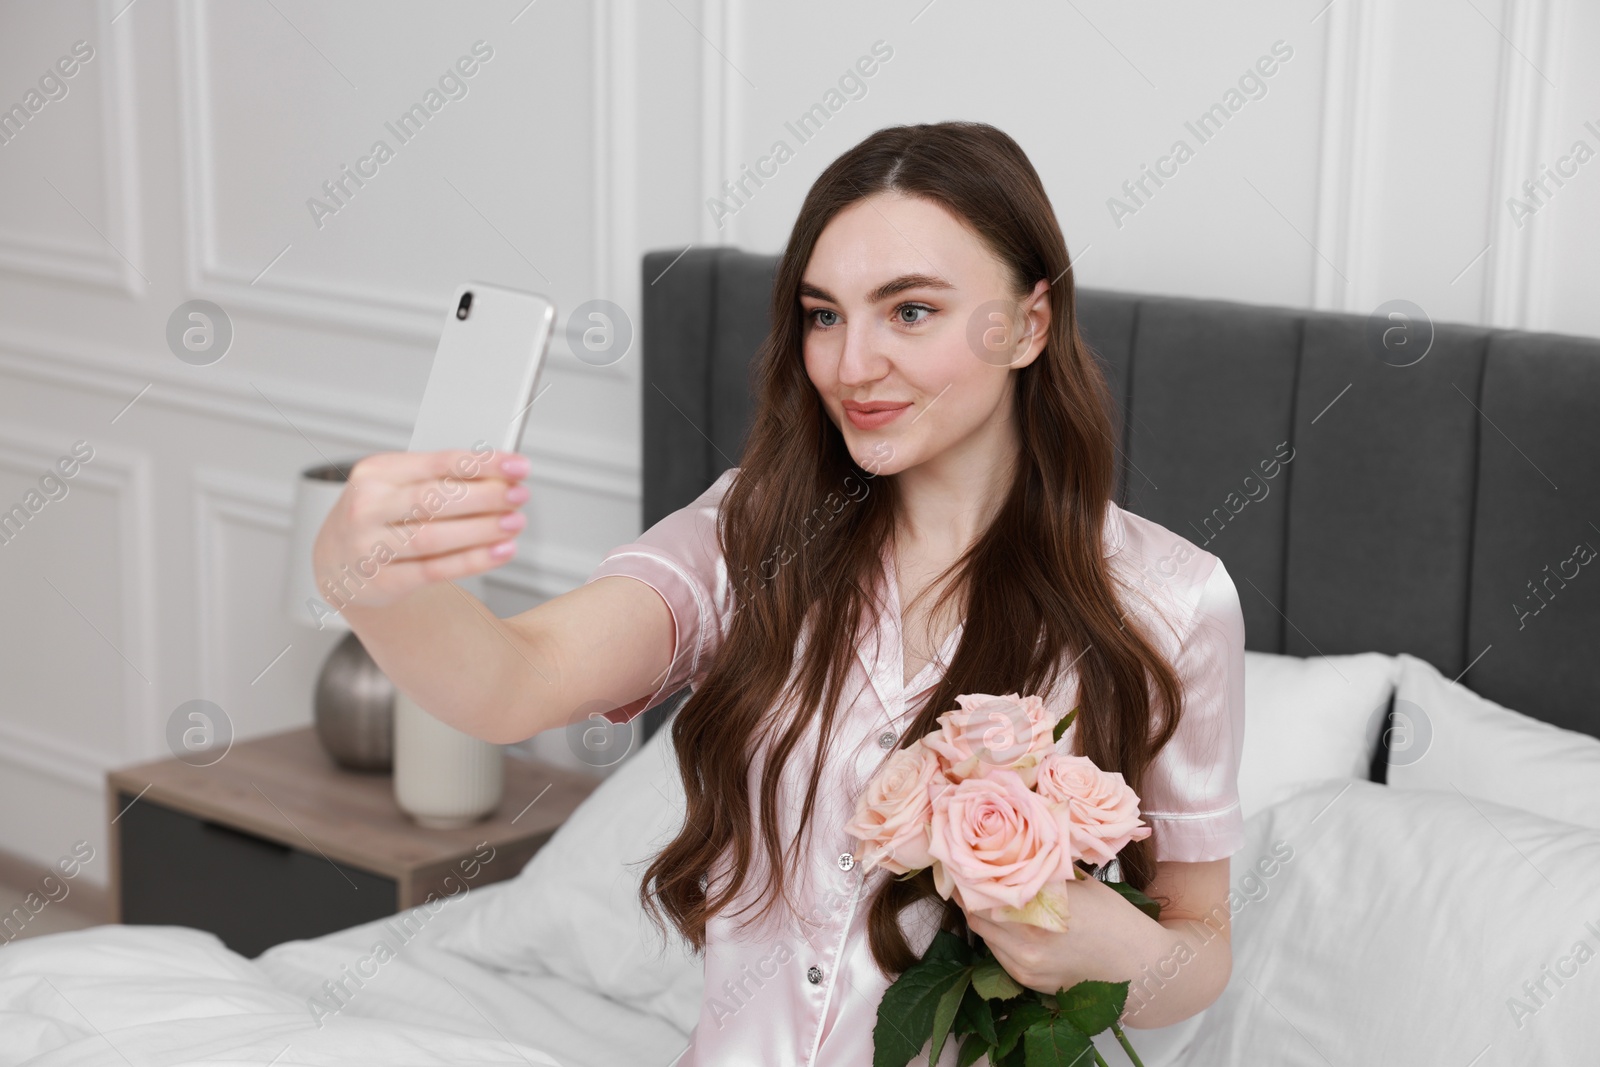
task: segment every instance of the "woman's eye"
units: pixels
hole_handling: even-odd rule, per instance
[[[822,316],[832,316],[835,320],[837,317],[837,313],[830,309],[822,308],[812,310],[810,314],[813,324],[826,327],[835,325],[835,321],[823,321]]]
[[[908,317],[908,313],[914,315],[918,313],[931,313],[933,309],[925,305],[915,304],[902,304],[896,310],[896,314],[901,322],[905,324],[915,324],[925,321],[925,317]]]

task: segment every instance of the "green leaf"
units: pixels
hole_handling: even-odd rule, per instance
[[[885,991],[878,1005],[877,1020],[873,1030],[873,1067],[904,1067],[926,1045],[940,1000],[950,986],[969,974],[970,969],[959,962],[935,959],[918,963],[904,973]]]
[[[970,984],[971,968],[967,967],[961,972],[956,981],[939,999],[934,1015],[928,1060],[929,1064],[936,1064],[957,1013],[958,1008]]]
[[[1153,920],[1159,920],[1160,904],[1126,882],[1105,882],[1104,884],[1115,890],[1122,895],[1141,911]]]
[[[999,1041],[993,1009],[989,1002],[984,998],[969,984],[958,1011],[956,1028],[958,1033],[974,1033],[983,1038],[990,1045],[996,1045]]]
[[[969,1067],[974,1063],[990,1049],[991,1045],[983,1040],[979,1034],[971,1034],[962,1043],[959,1050],[957,1067]]]
[[[921,958],[922,962],[933,960],[950,960],[966,965],[973,962],[974,948],[963,938],[949,931],[937,930],[931,943]]]
[[[1129,981],[1115,983],[1086,979],[1056,993],[1056,997],[1062,1017],[1072,1023],[1081,1033],[1092,1036],[1107,1029],[1118,1020],[1125,1005],[1130,985]]]
[[[978,961],[973,967],[972,984],[979,994],[989,1000],[1006,1000],[1021,994],[1024,988],[1007,974],[997,959],[991,957]]]
[[[1032,1025],[1025,1031],[1024,1042],[1026,1067],[1091,1067],[1095,1062],[1093,1045],[1091,1039],[1063,1017]]]
[[[1003,1057],[1017,1047],[1019,1039],[1025,1030],[1039,1022],[1048,1021],[1053,1017],[1044,1004],[1036,1000],[1024,1000],[1013,1007],[1008,1016],[999,1023],[996,1051]]]
[[[1064,733],[1074,719],[1079,709],[1076,707],[1064,715],[1055,726],[1053,732],[1053,742],[1059,742]]]

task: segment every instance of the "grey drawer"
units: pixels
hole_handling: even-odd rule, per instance
[[[250,958],[283,941],[315,937],[396,913],[398,888],[392,879],[328,860],[307,841],[301,850],[164,807],[147,799],[134,803],[132,794],[119,793],[120,869],[120,900],[123,923],[181,925],[214,932],[228,947]]]

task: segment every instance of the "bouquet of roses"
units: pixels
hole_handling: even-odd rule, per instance
[[[959,707],[941,714],[936,731],[891,755],[861,797],[846,831],[860,841],[863,874],[878,865],[908,880],[929,867],[938,895],[992,921],[1026,923],[1061,933],[1069,929],[1067,881],[1096,876],[1155,919],[1158,904],[1122,881],[1106,878],[1120,849],[1152,832],[1139,818],[1139,799],[1120,774],[1103,772],[1090,759],[1071,754],[1060,739],[1077,713],[1076,707],[1053,725],[1040,697],[970,694],[957,697]],[[1048,996],[1014,981],[979,937],[974,944],[941,929],[920,961],[897,978],[881,999],[874,1034],[874,1067],[903,1067],[927,1044],[934,1065],[948,1036],[962,1037],[957,1062],[966,1067],[986,1053],[996,1067],[1103,1062],[1090,1038],[1109,1027],[1135,1064],[1140,1063],[1119,1024],[1130,982],[1083,981]]]

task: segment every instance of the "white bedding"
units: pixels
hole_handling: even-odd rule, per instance
[[[354,1065],[553,1064],[560,1062],[535,1048],[450,1031],[346,1015],[319,1027],[301,998],[271,985],[249,961],[227,952],[213,936],[179,927],[104,927],[52,935],[7,946],[0,959],[0,1063],[48,1067],[118,1064],[152,1067],[182,1064],[303,1064]]]
[[[342,1067],[413,1065],[499,1064],[610,1067],[672,1063],[688,1038],[659,1017],[643,1014],[564,981],[545,976],[501,974],[434,948],[431,941],[498,888],[486,885],[444,909],[386,961],[363,966],[373,976],[358,987],[347,976],[386,934],[388,920],[351,928],[322,938],[279,945],[253,961],[231,952],[213,935],[179,927],[101,927],[13,942],[0,951],[0,1066],[61,1067],[108,1064],[165,1067],[178,1064],[335,1065]],[[326,982],[342,978],[352,992],[339,1012],[318,1011],[311,1002]]]
[[[1196,1037],[1176,1063],[1184,1067],[1263,1063],[1286,1067],[1367,1063],[1507,1067],[1594,1067],[1600,1056],[1600,832],[1452,791],[1406,791],[1362,780],[1321,783],[1246,819],[1246,846],[1232,861],[1234,967],[1228,987],[1206,1012]]]
[[[418,1023],[467,1035],[497,1035],[546,1052],[566,1067],[667,1067],[687,1045],[687,1034],[654,1014],[640,1012],[569,981],[546,974],[504,972],[481,965],[434,946],[435,941],[512,885],[502,882],[476,889],[446,908],[350,997],[344,1013],[374,1020]],[[320,938],[277,945],[257,958],[255,964],[275,986],[294,995],[308,1012],[311,998],[326,995],[322,985],[372,953],[373,943],[385,934],[387,921],[366,924]]]

